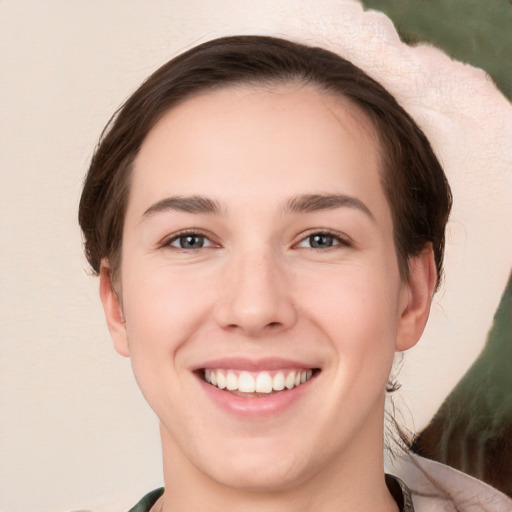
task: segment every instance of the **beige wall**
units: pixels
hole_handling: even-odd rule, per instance
[[[433,307],[431,324],[422,342],[407,358],[400,378],[404,385],[400,396],[421,428],[479,352],[512,264],[512,156],[509,139],[512,130],[512,107],[478,71],[455,64],[437,52],[426,49],[412,50],[401,46],[389,23],[382,16],[364,15],[357,5],[340,1],[290,1],[110,0],[1,0],[0,5],[0,225],[1,240],[0,351],[0,512],[53,512],[84,509],[124,510],[146,491],[161,483],[157,424],[133,383],[129,363],[113,352],[97,298],[97,281],[87,275],[76,218],[81,182],[98,136],[111,113],[145,76],[183,48],[222,33],[248,32],[302,35],[343,52],[385,83],[423,124],[435,144],[454,187],[456,202],[448,240],[446,281]]]

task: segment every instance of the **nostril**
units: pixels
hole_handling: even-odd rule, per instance
[[[283,324],[280,322],[271,322],[266,325],[267,328],[277,328],[281,326]],[[226,326],[227,329],[231,329],[232,330],[240,328],[241,326],[238,325],[233,323]]]

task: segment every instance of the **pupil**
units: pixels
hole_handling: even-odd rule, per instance
[[[195,235],[186,235],[188,236],[181,237],[180,242],[181,247],[184,248],[199,248],[203,247],[204,241],[203,242],[203,237]]]
[[[314,235],[310,237],[310,241],[311,247],[316,248],[320,248],[331,247],[333,244],[333,240],[331,236],[327,235],[317,234],[319,235]]]

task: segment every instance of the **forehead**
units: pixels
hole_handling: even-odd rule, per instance
[[[247,197],[261,192],[263,187],[267,188],[265,197],[269,200],[280,193],[332,192],[333,183],[340,181],[341,193],[350,193],[364,182],[366,188],[381,191],[379,175],[380,145],[372,123],[360,109],[346,98],[317,90],[313,86],[291,85],[277,87],[259,86],[226,87],[190,98],[166,113],[148,134],[135,161],[130,203],[137,198],[146,196],[146,202],[159,200],[158,196],[200,194],[226,196],[229,187],[239,186],[234,195]]]

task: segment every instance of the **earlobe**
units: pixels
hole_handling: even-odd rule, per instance
[[[405,283],[402,291],[401,304],[401,316],[398,328],[396,343],[395,347],[397,351],[404,351],[414,346],[420,338],[423,332],[429,316],[431,303],[437,280],[437,273],[432,245],[429,243],[418,256],[413,257],[409,259],[409,281]]]
[[[126,357],[130,355],[126,329],[126,325],[121,304],[112,282],[112,276],[110,267],[107,260],[102,260],[101,264],[99,277],[100,281],[99,291],[109,331],[115,348],[118,353]]]

